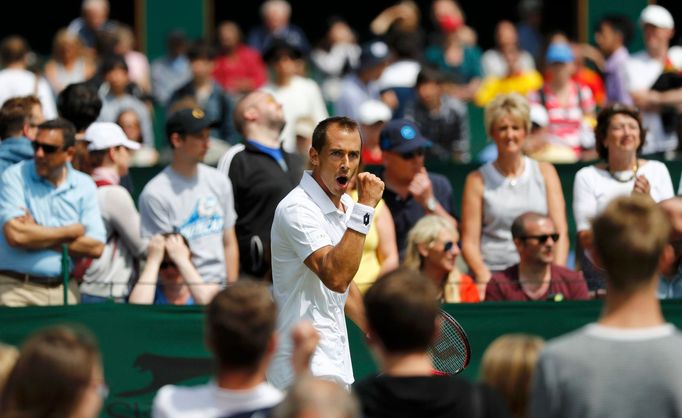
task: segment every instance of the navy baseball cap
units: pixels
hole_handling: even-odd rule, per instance
[[[206,117],[204,110],[198,107],[193,108],[187,108],[179,110],[172,114],[168,119],[166,123],[166,133],[169,137],[172,133],[187,134],[191,134],[199,132],[206,128],[213,127],[215,122]]]
[[[432,147],[432,142],[422,136],[417,126],[411,121],[403,119],[396,119],[388,122],[383,128],[380,135],[380,147],[382,151],[388,151],[401,154],[415,151],[421,148]]]

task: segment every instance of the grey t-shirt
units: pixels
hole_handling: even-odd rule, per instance
[[[551,418],[557,417],[575,418],[609,417],[628,418],[652,417],[663,418],[682,417],[682,335],[670,324],[641,329],[625,330],[592,324],[549,343],[542,352],[535,374],[530,413],[532,418]]]
[[[232,185],[226,177],[215,169],[203,164],[199,164],[196,176],[191,178],[185,177],[174,171],[171,167],[167,167],[146,185],[139,199],[141,222],[141,236],[146,237],[159,233],[178,232],[188,240],[192,254],[192,261],[205,282],[225,284],[226,277],[223,237],[224,231],[233,228],[236,220],[233,197]]]

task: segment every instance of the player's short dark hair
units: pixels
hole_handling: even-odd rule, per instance
[[[63,148],[65,149],[71,147],[75,145],[75,135],[76,133],[74,125],[69,121],[65,119],[60,117],[55,119],[49,120],[42,123],[38,126],[38,130],[61,130],[63,135]]]
[[[597,30],[599,30],[602,25],[607,25],[611,27],[614,31],[621,34],[623,38],[623,42],[626,46],[630,42],[633,36],[634,30],[634,26],[631,20],[627,16],[619,14],[610,14],[602,17],[599,21],[597,25]]]
[[[435,286],[427,277],[412,269],[401,268],[384,275],[375,282],[365,295],[364,300],[367,318],[372,334],[379,339],[385,349],[392,353],[408,353],[425,351],[433,339],[435,334],[436,319],[440,309]]]
[[[339,126],[340,129],[348,131],[356,131],[361,135],[359,124],[353,119],[343,116],[334,116],[326,119],[320,122],[314,129],[312,137],[312,146],[319,154],[327,141],[327,133],[330,126],[335,125]]]
[[[207,307],[206,326],[206,337],[208,346],[215,356],[222,369],[255,370],[267,352],[268,346],[275,330],[277,309],[269,291],[265,284],[253,281],[243,280],[223,290],[216,295]]]

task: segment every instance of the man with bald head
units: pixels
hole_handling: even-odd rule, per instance
[[[661,273],[657,290],[657,295],[659,299],[682,299],[682,197],[676,196],[659,202],[659,206],[663,209],[671,223],[672,229],[668,245],[670,248],[667,256],[661,265]]]
[[[587,286],[581,273],[553,264],[555,247],[559,237],[554,224],[549,217],[535,212],[526,212],[517,217],[514,221],[511,229],[513,240],[520,257],[519,263],[493,275],[486,288],[485,301],[567,300],[583,300],[589,298]]]
[[[282,198],[288,194],[299,182],[303,173],[303,161],[300,156],[284,151],[281,146],[280,135],[285,123],[282,107],[271,94],[260,90],[247,95],[237,103],[234,114],[234,126],[244,139],[242,143],[234,146],[222,157],[217,168],[230,179],[233,186],[237,219],[235,226],[240,253],[242,273],[257,278],[262,278],[267,275],[270,267],[270,232],[276,207]]]

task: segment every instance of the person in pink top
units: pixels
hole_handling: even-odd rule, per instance
[[[264,85],[267,80],[266,67],[258,51],[242,43],[242,35],[240,29],[236,23],[231,21],[223,21],[217,29],[220,54],[216,59],[213,74],[215,81],[231,94],[246,94]]]

